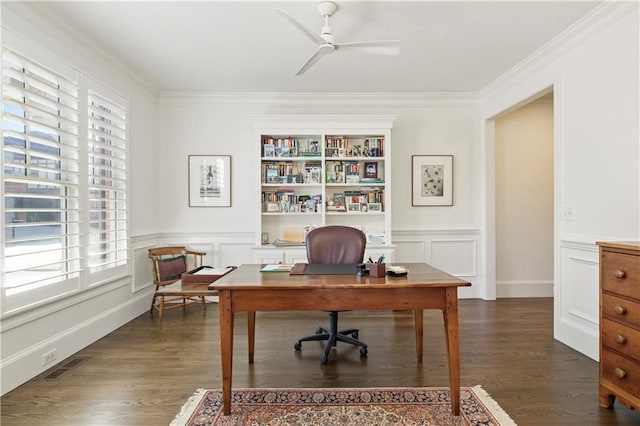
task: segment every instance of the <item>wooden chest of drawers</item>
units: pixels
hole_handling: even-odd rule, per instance
[[[612,408],[616,398],[627,407],[640,409],[640,242],[620,243],[599,242],[600,254],[600,364],[599,398],[601,407]]]

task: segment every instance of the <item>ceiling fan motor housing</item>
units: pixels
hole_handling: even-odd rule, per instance
[[[323,2],[319,3],[317,9],[319,14],[324,17],[327,16],[332,16],[335,12],[337,10],[337,6],[334,2],[328,1]]]

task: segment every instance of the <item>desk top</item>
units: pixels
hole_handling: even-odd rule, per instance
[[[387,288],[394,286],[405,288],[418,287],[455,287],[470,286],[471,283],[464,281],[424,263],[394,263],[407,268],[408,274],[404,277],[396,277],[386,276],[377,278],[375,277],[351,275],[291,275],[285,272],[275,273],[260,273],[261,265],[257,264],[243,264],[235,271],[222,277],[213,283],[209,284],[209,288],[214,290],[241,289],[258,289],[262,288],[277,289],[305,288],[309,287],[320,288]]]

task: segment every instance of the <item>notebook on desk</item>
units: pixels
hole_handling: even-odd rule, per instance
[[[296,264],[289,274],[293,275],[354,275],[357,273],[359,264],[309,264],[299,263],[301,264]]]

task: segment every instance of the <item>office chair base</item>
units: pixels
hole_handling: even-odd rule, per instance
[[[332,347],[336,347],[338,341],[354,345],[360,347],[360,353],[362,357],[367,356],[368,348],[366,344],[358,339],[358,329],[350,329],[339,331],[337,331],[337,312],[329,312],[330,322],[330,330],[320,326],[316,331],[316,334],[300,338],[294,345],[294,350],[300,350],[303,341],[327,341],[323,353],[320,358],[321,364],[326,364],[328,361],[328,357]]]

